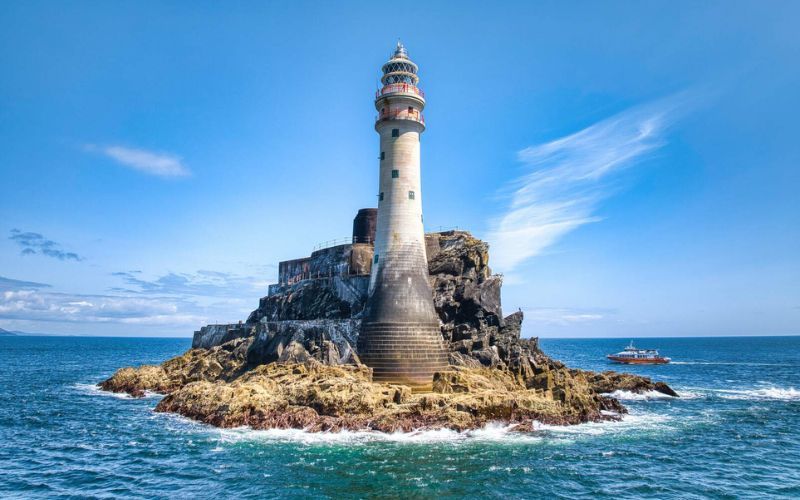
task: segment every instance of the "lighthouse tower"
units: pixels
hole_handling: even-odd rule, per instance
[[[418,88],[417,65],[409,59],[406,49],[400,42],[390,60],[383,65],[382,87],[376,94],[375,105],[378,112],[375,128],[380,137],[378,213],[368,301],[358,341],[358,352],[363,362],[372,368],[374,381],[406,384],[421,390],[430,387],[434,372],[446,369],[448,364],[429,282],[422,214],[422,199],[420,173],[420,137],[425,128],[422,112],[425,105],[424,93]]]

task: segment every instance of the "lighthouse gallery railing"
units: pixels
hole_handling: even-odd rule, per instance
[[[376,99],[382,96],[391,94],[400,93],[410,93],[415,94],[420,96],[424,99],[425,96],[423,91],[414,85],[406,83],[398,84],[392,84],[386,85],[376,92]]]

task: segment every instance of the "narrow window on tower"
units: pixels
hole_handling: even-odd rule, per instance
[[[392,170],[391,174],[392,178],[399,178],[399,170]]]
[[[399,137],[399,129],[392,129],[391,136],[394,137]]]
[[[410,106],[408,108],[408,113],[410,114],[414,114],[414,108]]]
[[[410,200],[414,200],[415,198],[415,192],[413,191],[409,191],[408,193],[408,197]]]
[[[380,160],[384,160],[385,158],[385,152],[381,152],[380,155]]]
[[[379,258],[378,254],[375,254],[373,260],[376,265],[377,263]]]
[[[383,201],[384,199],[384,194],[382,191],[379,195],[379,201]]]

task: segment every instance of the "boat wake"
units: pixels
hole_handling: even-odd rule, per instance
[[[673,361],[669,364],[676,365],[708,365],[731,366],[776,366],[789,367],[796,366],[791,364],[769,363],[740,362],[718,362],[696,361]]]

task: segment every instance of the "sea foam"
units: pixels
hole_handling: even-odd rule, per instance
[[[631,391],[621,390],[617,390],[607,394],[609,396],[624,401],[637,401],[660,400],[664,399],[667,400],[676,399],[676,398],[654,390],[637,393]]]
[[[502,444],[540,444],[546,441],[550,444],[557,444],[581,435],[596,436],[607,434],[626,434],[636,430],[651,431],[657,428],[665,428],[663,424],[670,420],[669,416],[649,414],[624,414],[619,421],[594,422],[575,425],[551,425],[533,422],[533,432],[516,432],[514,424],[491,423],[481,428],[462,432],[446,429],[424,430],[388,433],[365,430],[359,431],[313,432],[297,429],[279,429],[255,430],[248,427],[211,430],[222,444],[245,442],[288,442],[309,445],[360,445],[377,442],[404,444],[424,444],[447,443],[451,444],[488,442]]]
[[[629,434],[633,431],[650,431],[667,428],[666,424],[671,420],[670,416],[651,413],[633,413],[624,415],[620,421],[615,421],[593,422],[570,426],[561,426],[542,424],[536,425],[536,430],[545,431],[549,433],[565,435],[583,435],[596,436],[610,434]]]
[[[630,391],[618,390],[611,393],[603,394],[608,396],[613,397],[622,401],[634,401],[671,400],[683,400],[700,399],[708,396],[700,392],[684,389],[676,389],[678,396],[677,398],[654,390],[636,393]]]
[[[792,387],[788,388],[770,387],[759,388],[740,390],[715,390],[714,392],[719,393],[720,397],[724,399],[739,400],[768,400],[789,401],[800,400],[800,391]]]
[[[447,429],[419,430],[415,431],[386,433],[368,430],[354,431],[347,430],[334,432],[311,432],[299,429],[278,429],[256,430],[246,427],[218,430],[220,442],[231,443],[246,441],[275,442],[291,442],[303,444],[364,444],[372,442],[389,442],[402,444],[429,443],[448,443],[488,441],[499,442],[540,442],[541,438],[531,433],[520,433],[512,432],[515,426],[497,423],[491,423],[482,428],[463,432]]]
[[[143,399],[141,398],[136,398],[126,393],[118,393],[102,390],[98,384],[76,383],[70,387],[78,392],[88,395],[113,397],[120,399]],[[144,391],[144,398],[154,398],[161,397],[160,394],[149,391]]]

